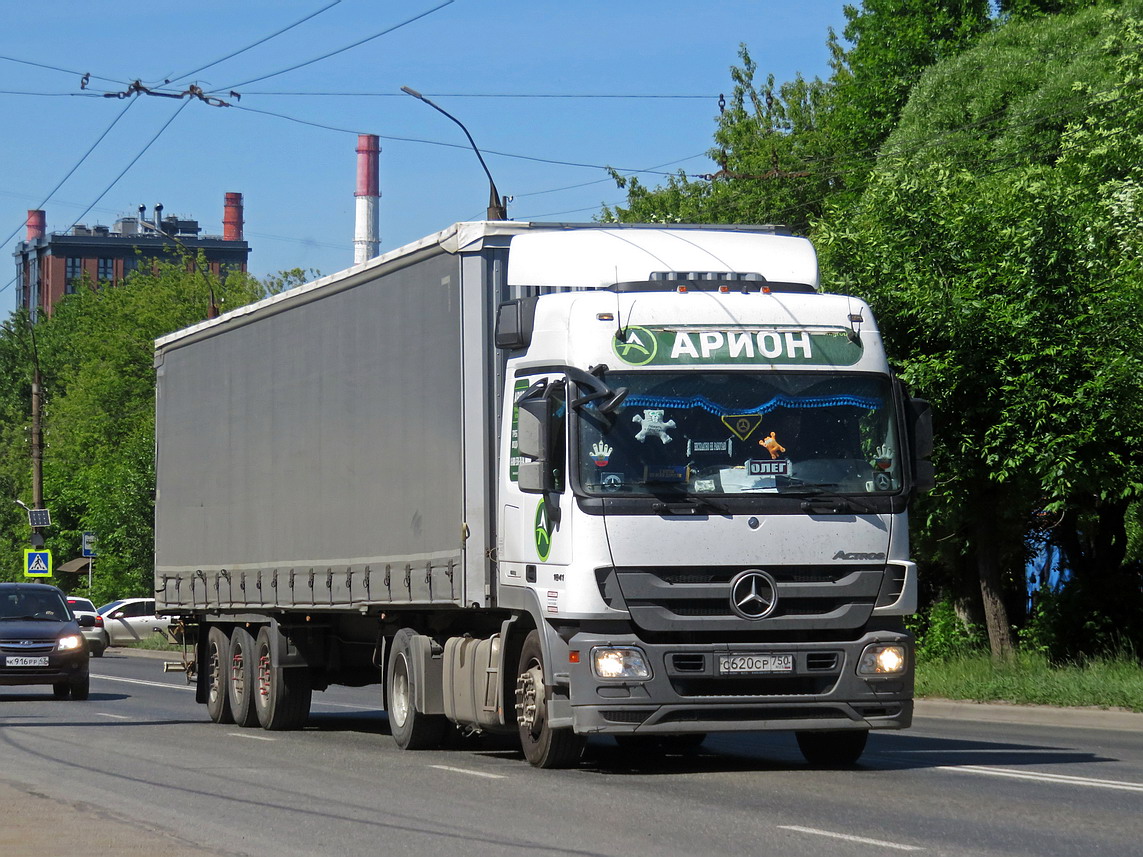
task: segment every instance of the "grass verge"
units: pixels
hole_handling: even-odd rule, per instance
[[[994,663],[987,653],[917,663],[916,696],[977,701],[1125,709],[1143,713],[1143,665],[1132,658],[1100,659],[1078,664],[1051,665],[1044,656],[1022,652],[1010,663]]]

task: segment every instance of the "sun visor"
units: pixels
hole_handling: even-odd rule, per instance
[[[682,228],[586,228],[529,232],[512,236],[509,255],[508,285],[560,288],[606,288],[616,283],[649,279],[654,272],[725,272],[758,273],[770,282],[801,283],[817,288],[819,281],[816,254],[808,239],[769,232]]]

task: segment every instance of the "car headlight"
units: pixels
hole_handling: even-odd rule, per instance
[[[643,652],[636,648],[600,647],[592,649],[592,663],[595,674],[600,678],[609,679],[624,679],[645,680],[651,678],[651,670]]]
[[[880,676],[900,674],[905,671],[907,663],[907,655],[906,648],[901,645],[885,645],[877,644],[867,646],[863,652],[857,668],[858,675],[869,676]]]
[[[57,645],[57,650],[63,652],[76,650],[82,648],[85,644],[84,638],[80,635],[67,635],[59,638]]]

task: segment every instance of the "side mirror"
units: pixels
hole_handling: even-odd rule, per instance
[[[929,492],[935,487],[935,470],[930,458],[933,452],[934,442],[932,411],[928,401],[911,397],[908,401],[908,412],[910,419],[910,437],[913,461],[913,487],[916,492]]]
[[[522,492],[541,494],[555,489],[550,463],[551,429],[554,412],[554,403],[550,398],[528,398],[519,402],[517,422],[517,446],[522,456],[528,460],[521,462],[518,467],[517,485]]]
[[[82,628],[90,628],[95,627],[96,623],[95,617],[90,615],[81,615],[76,617],[77,624]]]

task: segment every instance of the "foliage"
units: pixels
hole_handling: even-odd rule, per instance
[[[964,621],[958,614],[951,600],[945,599],[932,604],[927,610],[907,621],[908,628],[916,637],[916,650],[918,661],[928,663],[965,657],[981,651],[988,643],[982,628]]]
[[[1085,578],[1072,578],[1056,588],[1044,587],[1035,593],[1034,604],[1028,623],[1020,632],[1023,648],[1041,654],[1054,664],[1073,662],[1080,663],[1112,653],[1120,653],[1121,657],[1143,659],[1143,592],[1138,585],[1142,575],[1136,564],[1129,564],[1111,574],[1103,575],[1097,588]]]
[[[714,137],[717,147],[710,154],[722,167],[716,174],[691,180],[683,174],[669,178],[666,187],[650,190],[633,178],[614,177],[628,192],[628,206],[604,210],[602,219],[632,222],[790,223],[806,229],[811,217],[821,214],[821,205],[828,194],[830,177],[828,172],[807,170],[807,164],[828,162],[832,150],[819,125],[826,108],[827,86],[819,80],[807,81],[800,77],[776,87],[772,74],[760,90],[755,81],[757,67],[744,44],[738,52],[743,65],[731,69],[734,88],[728,107],[719,117]]]
[[[907,381],[935,405],[940,486],[924,507],[930,526],[917,542],[955,568],[976,568],[994,609],[1017,598],[1023,583],[1023,538],[1038,511],[1060,516],[1055,537],[1068,554],[1069,567],[1095,577],[1118,572],[1127,547],[1122,525],[1126,509],[1143,491],[1143,329],[1132,317],[1143,296],[1138,217],[1143,142],[1139,79],[1143,40],[1138,18],[1100,8],[1066,19],[1011,23],[972,50],[934,69],[919,85],[859,204],[824,221],[815,235],[833,288],[868,296]],[[1072,67],[1070,122],[1061,126],[1054,55],[1066,54],[1065,43],[1081,38],[1095,42]],[[1010,45],[1033,45],[1018,81],[990,69],[1012,65]],[[989,616],[990,635],[1006,635],[1009,624],[1002,610]],[[988,83],[966,95],[963,82],[968,75]],[[947,130],[957,121],[966,123],[955,136]],[[1044,53],[1048,62],[1031,62],[1034,53]],[[990,123],[968,121],[986,114]]]
[[[1143,327],[1136,319],[1143,293],[1143,1],[1001,0],[991,20],[987,1],[867,0],[846,10],[845,44],[831,33],[834,72],[829,81],[765,82],[743,45],[731,105],[718,119],[712,155],[723,168],[712,177],[675,177],[658,189],[627,181],[628,206],[604,211],[604,219],[718,222],[781,222],[809,232],[819,249],[825,284],[833,291],[859,294],[872,303],[889,350],[915,392],[931,400],[936,414],[938,490],[914,504],[914,551],[934,589],[965,597],[974,586],[995,655],[1008,654],[1025,606],[1025,568],[1033,535],[1056,544],[1093,605],[1140,589],[1143,547]],[[1108,635],[1089,634],[1083,645],[1068,643],[1062,651],[1091,651],[1092,640],[1111,645]]]
[[[94,531],[99,537],[91,599],[99,603],[119,597],[147,594],[153,567],[154,339],[205,319],[210,293],[225,309],[234,308],[266,294],[267,287],[253,278],[232,272],[224,282],[204,272],[204,265],[183,263],[136,270],[120,285],[97,288],[86,282],[33,327],[44,381],[44,498],[54,520],[45,545],[60,559],[78,555],[82,532]],[[18,313],[0,334],[0,412],[15,416],[15,425],[26,425],[29,325]],[[13,498],[26,491],[29,483],[27,441],[8,430],[0,434],[0,481],[6,481]],[[20,576],[20,552],[27,539],[26,521],[0,515],[4,536],[0,548],[5,574],[10,580]],[[57,575],[55,582],[71,592],[86,589],[86,575]]]
[[[945,660],[918,663],[916,678],[916,696],[1023,704],[1117,708],[1143,712],[1143,668],[1137,660],[1129,657],[1100,657],[1082,663],[1051,664],[1043,655],[1033,652],[1022,652],[1008,663],[997,664],[987,654],[971,655]]]

